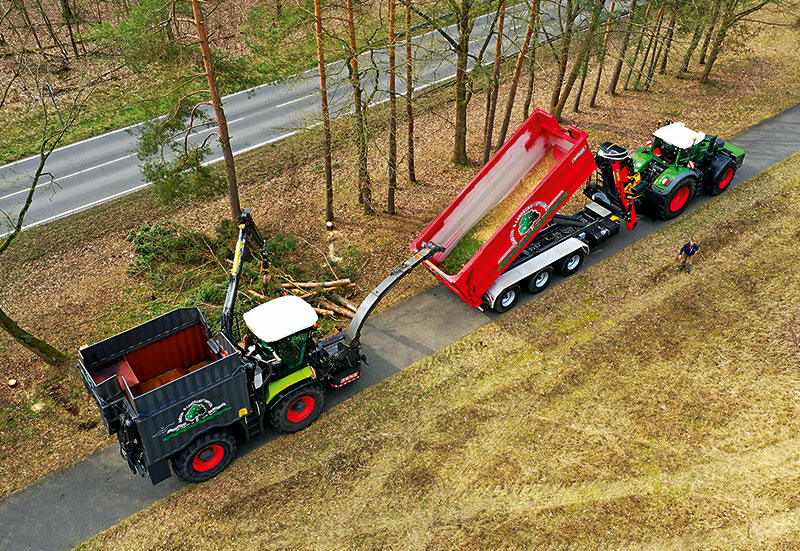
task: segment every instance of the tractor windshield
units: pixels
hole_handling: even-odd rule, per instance
[[[679,154],[682,150],[658,137],[653,137],[652,152],[655,157],[669,164],[675,163]]]
[[[302,367],[309,331],[305,331],[285,338],[273,344],[275,351],[289,370],[293,370]]]

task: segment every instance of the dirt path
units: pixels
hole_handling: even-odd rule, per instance
[[[179,489],[183,484],[175,478],[155,487],[131,474],[114,446],[101,451],[10,496],[0,503],[0,550],[33,549],[37,550],[64,549],[74,547],[88,538]],[[375,316],[365,329],[363,343],[370,365],[363,373],[361,383],[330,395],[330,408],[367,387],[375,384],[496,319],[497,315],[470,309],[442,286],[437,286]],[[800,103],[791,108],[739,134],[730,140],[747,150],[746,162],[737,175],[735,184],[753,177],[762,171],[800,151]],[[664,226],[665,222],[643,219],[634,232],[624,232],[586,260],[590,265],[602,260]],[[241,451],[245,453],[272,440],[276,435],[268,434],[257,438]],[[706,195],[691,205],[690,211],[711,199]],[[592,489],[573,488],[576,497]],[[448,312],[447,317],[437,316],[435,312]],[[524,488],[520,491],[547,491]],[[780,523],[787,519],[773,519]]]

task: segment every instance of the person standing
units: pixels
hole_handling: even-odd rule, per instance
[[[681,271],[686,267],[687,273],[691,273],[691,266],[693,257],[699,249],[698,245],[691,237],[682,247],[679,252],[678,259],[681,263],[679,267]]]

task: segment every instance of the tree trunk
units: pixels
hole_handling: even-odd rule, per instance
[[[616,88],[621,74],[622,68],[629,43],[633,32],[636,4],[637,0],[631,0],[629,8],[628,24],[624,35],[618,59],[610,82],[608,91],[611,96],[616,95]]]
[[[30,31],[36,43],[39,50],[41,51],[44,49],[43,45],[33,24],[28,11],[25,5],[25,0],[13,0],[15,7],[20,10],[27,27]]]
[[[218,92],[215,75],[214,67],[202,12],[200,0],[192,0],[193,14],[200,44],[210,93],[219,129],[219,139],[222,150],[226,168],[226,175],[232,220],[238,220],[241,214],[236,173],[228,130],[227,121],[221,99]]]
[[[604,8],[603,0],[594,0],[594,4],[591,15],[589,25],[586,31],[586,38],[582,43],[574,66],[564,86],[559,101],[551,113],[559,120],[564,108],[572,88],[577,78],[579,72],[583,66],[586,56],[589,56],[589,48],[596,30],[600,12]]]
[[[553,87],[550,103],[550,110],[552,113],[559,101],[561,90],[566,72],[568,61],[568,57],[571,38],[575,15],[572,11],[572,0],[566,0],[566,21],[562,43],[562,47],[559,56],[559,67]]]
[[[538,16],[539,0],[533,0],[531,6],[524,40],[516,61],[505,111],[504,117],[498,138],[496,148],[499,149],[505,141],[510,123],[511,116],[522,67],[533,32],[536,26]]]
[[[484,131],[484,141],[483,164],[487,163],[491,155],[493,131],[499,86],[499,79],[500,67],[502,60],[502,39],[505,15],[505,0],[501,0],[498,10],[498,22],[495,47],[495,58],[492,79],[491,88],[487,96],[486,113]]]
[[[683,78],[683,74],[687,72],[692,56],[698,45],[705,26],[698,20],[688,48],[681,64],[676,74],[677,78]]]
[[[607,51],[610,32],[611,21],[615,7],[615,1],[612,0],[610,7],[604,36],[599,58],[598,70],[594,87],[590,100],[589,107],[593,109],[596,105],[596,100],[601,80],[605,58]]]
[[[720,25],[715,35],[705,67],[700,79],[700,83],[706,83],[713,66],[716,61],[727,33],[734,21],[734,11],[738,0],[726,0],[725,5],[725,9],[720,22]]]
[[[720,14],[722,7],[722,0],[714,0],[714,3],[711,8],[710,12],[712,16],[709,23],[701,49],[701,53],[699,61],[699,65],[705,65],[709,46],[717,24],[719,20]]]
[[[467,90],[467,76],[470,28],[469,21],[469,3],[462,0],[460,8],[456,13],[457,17],[458,34],[455,91],[456,108],[455,119],[455,138],[453,158],[453,163],[464,165],[468,163],[466,148],[467,122],[466,120],[468,99]]]
[[[354,26],[353,0],[347,0],[348,32],[349,30],[351,83],[353,88],[355,114],[357,129],[356,139],[359,159],[358,164],[358,178],[359,200],[363,205],[363,214],[371,214],[375,212],[372,203],[372,187],[368,167],[368,146],[366,120],[362,103],[362,91],[360,79],[356,38]]]
[[[45,10],[42,4],[41,0],[34,0],[37,6],[47,29],[53,41],[53,44],[58,48],[65,60],[68,60],[68,52],[59,39]]]
[[[67,355],[23,329],[3,311],[2,307],[0,307],[0,327],[4,330],[18,343],[50,365],[56,366],[60,366],[66,362],[69,358]]]
[[[538,44],[539,32],[538,34],[539,22],[537,19],[537,24],[534,30],[531,46],[531,52],[529,60],[529,78],[525,101],[523,107],[523,120],[527,119],[530,113],[530,108],[534,92],[535,78],[535,73],[536,53]]]
[[[674,0],[673,8],[669,24],[666,41],[665,49],[663,58],[661,59],[661,63],[659,69],[659,74],[665,74],[669,54],[672,44],[676,22],[677,15],[679,4],[679,0]]]
[[[396,50],[394,26],[395,24],[395,0],[388,0],[388,29],[389,51],[389,89],[390,111],[389,140],[388,165],[388,187],[387,210],[390,215],[395,215],[395,202],[397,163],[397,145],[396,141],[397,125],[396,94]]]
[[[408,183],[412,184],[417,182],[415,170],[414,135],[413,94],[413,81],[411,27],[411,0],[406,0],[405,23],[405,27],[406,39],[405,43],[406,55],[406,98],[408,154]]]
[[[79,54],[73,30],[72,26],[75,21],[75,18],[68,0],[61,0],[62,13],[63,18],[68,29],[71,45],[76,58],[79,57]]]
[[[320,89],[321,107],[323,119],[324,143],[324,147],[323,151],[324,157],[325,183],[326,209],[326,222],[333,222],[334,218],[333,211],[333,197],[331,151],[331,133],[327,94],[326,77],[322,31],[321,0],[314,0],[315,16],[315,27],[318,62],[318,67],[320,78]]]
[[[626,77],[624,87],[624,91],[629,89],[630,80],[635,69],[636,63],[640,54],[649,15],[653,0],[647,0],[647,5],[642,22],[641,29],[638,35],[637,43],[634,52]]]
[[[647,64],[651,50],[655,53],[654,46],[660,31],[660,26],[663,15],[663,11],[666,0],[662,0],[656,16],[652,31],[650,32],[650,36],[642,63],[639,70],[636,75],[636,79],[634,83],[634,89],[639,91],[639,87],[642,78],[645,74]]]
[[[583,64],[581,72],[581,77],[576,93],[575,100],[573,106],[573,111],[578,113],[580,108],[580,102],[585,84],[586,76],[587,78],[589,59],[591,56],[587,54],[584,58]]]

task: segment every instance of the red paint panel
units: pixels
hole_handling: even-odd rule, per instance
[[[464,266],[459,273],[452,275],[444,274],[438,267],[446,254],[440,253],[424,264],[441,281],[463,300],[475,308],[483,303],[483,295],[499,276],[572,195],[579,189],[597,168],[587,142],[588,134],[573,126],[568,130],[561,127],[555,117],[544,111],[536,109],[442,213],[435,217],[411,244],[412,252],[421,249],[423,243],[432,241],[440,244],[450,251],[466,233],[501,200],[511,192],[518,183],[547,153],[552,152],[558,164],[550,171],[495,233]]]
[[[185,370],[198,363],[208,360],[209,352],[206,342],[207,338],[202,326],[198,324],[143,347],[127,355],[126,359],[132,368],[139,381],[147,381],[173,370],[181,369]]]

